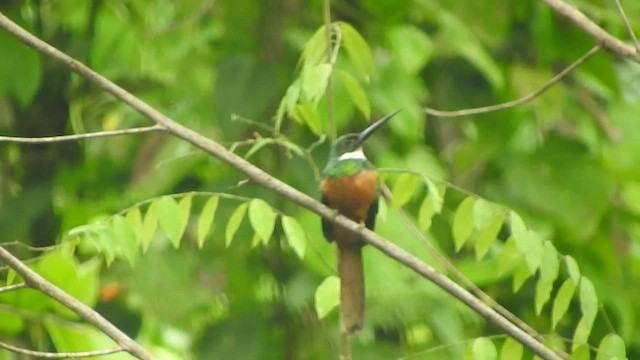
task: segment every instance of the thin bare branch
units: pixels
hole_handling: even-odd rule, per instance
[[[385,239],[379,235],[342,215],[311,197],[295,189],[250,163],[241,157],[229,151],[218,143],[207,138],[175,121],[84,65],[32,35],[0,13],[0,25],[17,38],[32,48],[69,68],[130,106],[144,116],[161,125],[174,135],[200,148],[246,175],[250,180],[259,185],[289,199],[295,203],[318,214],[324,218],[359,236],[360,238],[436,285],[468,306],[503,331],[524,345],[541,358],[547,360],[558,360],[562,358],[552,350],[519,328],[457,284],[415,256]],[[21,271],[32,271],[20,263],[17,258],[11,267],[20,267]],[[130,351],[130,346],[136,346],[135,350],[142,350],[138,344],[126,342],[125,348]],[[13,256],[0,247],[0,254],[3,258]],[[111,336],[115,335],[113,325],[107,322]],[[44,282],[48,294],[52,291],[49,283]],[[148,359],[145,352],[141,358]],[[96,321],[92,317],[85,320]],[[31,286],[29,280],[23,276]]]
[[[28,143],[32,144],[51,143],[57,142],[70,141],[103,137],[118,136],[122,135],[137,134],[156,131],[164,131],[165,129],[157,124],[152,126],[128,129],[113,130],[88,133],[82,134],[64,135],[44,137],[20,137],[0,136],[0,142]]]
[[[619,0],[614,0],[614,2],[621,18],[625,24],[626,30],[630,39],[632,40],[635,47],[637,53],[640,53],[640,44],[635,34],[623,8]]]
[[[555,84],[601,49],[601,45],[597,45],[590,50],[574,62],[560,72],[539,89],[525,96],[515,100],[499,104],[475,108],[452,111],[443,111],[434,109],[424,106],[423,111],[429,115],[441,117],[457,117],[484,114],[492,112],[499,111],[515,107],[524,104],[533,100]]]
[[[561,0],[541,0],[559,14],[567,18],[594,38],[600,44],[604,47],[623,57],[627,58],[640,64],[640,54],[635,47],[628,45],[610,34],[596,24],[576,8],[568,4]]]
[[[24,283],[17,283],[19,284],[7,285],[9,286],[0,287],[0,293],[3,293],[21,289],[28,288],[28,285]]]
[[[61,352],[57,353],[36,351],[25,349],[18,347],[2,342],[0,342],[0,348],[16,353],[23,354],[29,356],[42,358],[55,359],[84,358],[112,354],[124,351],[123,347],[117,347],[110,349],[98,350],[82,352]]]
[[[116,342],[120,346],[130,354],[142,360],[153,360],[153,356],[128,336],[94,310],[76,299],[45,279],[40,275],[28,267],[4,248],[0,245],[0,260],[8,265],[16,271],[24,280],[27,285],[32,288],[38,290],[47,295],[71,310],[88,323],[93,325]]]

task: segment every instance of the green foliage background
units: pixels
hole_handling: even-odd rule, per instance
[[[377,232],[443,270],[427,246],[412,236],[396,210],[401,204],[435,247],[450,255],[455,265],[486,292],[556,344],[573,338],[576,325],[586,312],[595,315],[593,330],[586,333],[590,344],[601,347],[604,336],[614,332],[624,339],[628,359],[640,358],[640,91],[640,67],[602,51],[530,104],[481,116],[448,119],[425,116],[421,108],[462,109],[507,101],[531,93],[596,44],[593,40],[538,1],[335,1],[331,12],[339,27],[343,46],[332,65],[326,65],[322,1],[66,1],[8,1],[0,4],[2,12],[60,50],[70,54],[185,125],[224,144],[283,181],[317,198],[318,170],[326,160],[332,129],[327,110],[331,105],[337,133],[360,130],[373,118],[402,108],[390,125],[370,140],[366,150],[377,167],[412,170],[428,179],[389,173],[385,176],[397,199],[380,217]],[[163,359],[333,359],[337,351],[337,314],[330,304],[330,290],[316,302],[316,288],[335,272],[333,248],[322,239],[318,217],[244,180],[242,175],[181,141],[160,133],[43,145],[0,144],[0,241],[50,280],[100,312]],[[373,249],[366,248],[367,297],[366,327],[354,342],[355,358],[477,358],[491,353],[493,344],[510,356],[511,343],[500,337],[485,340],[497,331],[457,301]],[[143,126],[149,122],[61,66],[37,54],[0,31],[0,134],[14,136],[45,136]],[[24,290],[0,295],[0,340],[36,350],[76,351],[109,347],[110,341],[40,293]],[[563,257],[551,250],[539,269],[560,268],[559,280],[551,275],[546,284],[553,300],[535,314],[540,282],[516,260],[499,274],[499,262],[509,253],[509,228],[487,236],[486,255],[480,259],[472,223],[487,214],[470,193],[519,213],[538,245],[549,240]],[[620,39],[627,36],[612,3],[580,0],[577,5]],[[636,32],[640,32],[640,2],[623,3]],[[446,191],[441,209],[424,210],[424,199]],[[568,308],[565,317],[552,318],[552,305],[563,301]],[[18,281],[8,268],[0,269],[3,284]],[[561,295],[567,278],[581,288]],[[318,320],[317,305],[328,306],[328,317]],[[0,359],[14,359],[10,353],[0,351]],[[333,70],[330,95],[325,85]]]

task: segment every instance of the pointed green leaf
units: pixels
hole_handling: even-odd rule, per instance
[[[322,128],[322,122],[320,117],[317,112],[311,104],[307,102],[296,105],[294,111],[291,115],[301,123],[306,124],[313,133],[317,135],[320,135]]]
[[[254,154],[265,146],[270,144],[274,144],[275,140],[271,138],[260,138],[259,140],[254,143],[244,156],[245,159],[248,159]]]
[[[362,114],[365,119],[369,119],[371,115],[371,108],[370,103],[364,90],[360,84],[352,75],[345,71],[339,70],[338,72],[339,78],[345,87],[351,99],[358,109]]]
[[[626,359],[626,348],[624,340],[619,335],[615,334],[608,334],[603,338],[597,351],[596,360],[606,360],[617,359],[621,360]]]
[[[481,260],[496,240],[502,226],[505,216],[503,212],[496,212],[492,217],[488,224],[482,229],[477,234],[474,246],[475,246],[476,256],[477,260]]]
[[[243,203],[237,207],[229,218],[226,226],[225,235],[225,245],[228,247],[231,243],[235,234],[237,231],[241,223],[244,218],[248,205],[248,203]]]
[[[163,196],[157,203],[158,218],[160,227],[169,239],[175,248],[179,247],[180,241],[185,228],[183,224],[183,216],[179,207],[175,200],[171,197],[167,196]]]
[[[329,276],[320,284],[316,290],[315,297],[315,307],[319,319],[323,318],[339,305],[340,281],[337,276]]]
[[[254,230],[264,243],[267,244],[272,235],[274,230],[277,213],[273,210],[271,206],[261,199],[254,199],[249,204],[248,214],[249,220]]]
[[[402,173],[399,177],[395,183],[392,190],[393,198],[393,206],[396,210],[401,207],[411,200],[415,193],[419,181],[418,177],[412,174],[408,173]]]
[[[506,272],[511,271],[518,265],[522,262],[522,254],[518,250],[516,246],[512,236],[510,236],[503,247],[500,251],[498,257],[498,276],[503,276]]]
[[[204,206],[198,220],[197,231],[197,243],[199,248],[202,248],[206,237],[210,230],[214,219],[215,213],[217,209],[219,201],[219,196],[211,196],[207,201]]]
[[[111,233],[113,242],[117,244],[116,251],[126,259],[132,265],[134,265],[138,255],[138,245],[133,231],[124,217],[117,215],[112,219],[112,229]]]
[[[579,346],[588,344],[588,340],[592,329],[595,318],[593,317],[582,316],[577,325],[574,332],[573,339],[572,348],[574,352]]]
[[[580,345],[572,351],[571,356],[570,354],[569,360],[589,360],[590,358],[590,351],[587,345]]]
[[[471,235],[474,229],[473,214],[473,206],[475,201],[475,197],[467,197],[461,202],[456,211],[453,221],[453,237],[456,251],[460,250]]]
[[[594,287],[591,281],[587,278],[583,276],[580,282],[580,303],[581,311],[584,317],[589,318],[595,318],[597,314],[598,308],[598,301],[596,292]]]
[[[544,246],[542,261],[540,265],[540,278],[553,283],[557,278],[559,274],[559,255],[553,244],[549,241],[545,241]]]
[[[191,193],[182,197],[182,198],[178,203],[178,207],[180,211],[181,217],[180,216],[181,221],[181,225],[183,228],[183,234],[188,225],[191,213],[191,209],[193,194]]]
[[[543,243],[541,239],[537,233],[529,229],[526,236],[525,253],[525,260],[531,271],[533,274],[538,269],[542,261],[544,249]]]
[[[300,224],[295,218],[288,216],[282,216],[281,221],[283,230],[290,245],[294,250],[298,256],[302,259],[304,258],[307,242],[306,236],[304,230]]]
[[[372,74],[374,73],[375,69],[372,53],[367,43],[357,31],[350,25],[344,22],[338,22],[342,35],[343,44],[352,62],[361,72],[367,81],[368,81]]]
[[[302,66],[303,68],[313,66],[326,61],[327,57],[327,41],[325,29],[325,26],[323,25],[313,34],[305,44],[301,58]]]
[[[576,284],[573,279],[569,278],[563,284],[560,288],[554,300],[552,311],[552,328],[556,329],[555,328],[560,320],[565,314],[568,309],[576,288]]]
[[[307,69],[305,69],[301,75],[302,87],[302,99],[316,105],[319,100],[325,93],[333,69],[331,65],[326,63],[324,64],[315,65]]]
[[[417,74],[427,63],[433,52],[433,44],[427,34],[417,27],[410,25],[401,25],[393,28],[387,32],[389,42],[401,67],[409,74]]]
[[[517,247],[521,253],[525,254],[527,249],[528,231],[524,222],[520,216],[516,212],[512,211],[509,214],[509,221],[511,233]]]
[[[536,315],[540,315],[541,312],[544,306],[549,300],[551,296],[551,293],[553,289],[553,282],[546,279],[540,277],[536,284],[535,305],[535,309]]]
[[[498,356],[495,346],[492,341],[484,337],[481,337],[474,340],[470,345],[470,346],[465,353],[465,360],[497,360]]]
[[[565,259],[565,265],[567,269],[567,271],[570,277],[577,283],[580,281],[581,275],[578,264],[577,263],[574,258],[569,255],[566,255],[564,261]]]
[[[444,195],[444,187],[442,191],[426,177],[423,179],[427,186],[427,195],[423,201],[419,209],[417,224],[420,231],[423,232],[427,231],[430,227],[433,216],[440,213],[444,202],[443,193]]]
[[[515,270],[513,278],[513,287],[514,293],[518,291],[527,279],[529,279],[534,274],[528,266],[525,261],[519,264],[519,265]]]
[[[146,252],[149,246],[155,235],[158,223],[158,201],[154,201],[148,206],[143,222],[143,236],[141,245],[143,253]]]
[[[141,244],[143,240],[144,230],[142,220],[141,212],[139,207],[135,207],[127,212],[125,217],[135,236],[137,244]]]
[[[501,349],[500,356],[500,360],[518,360],[522,359],[523,351],[523,346],[517,341],[510,337],[507,337]]]

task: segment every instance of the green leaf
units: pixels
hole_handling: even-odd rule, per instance
[[[307,102],[296,105],[294,111],[291,115],[300,122],[306,124],[312,132],[316,135],[320,135],[322,130],[321,123],[322,125],[322,121],[320,117],[317,112],[311,104]]]
[[[544,249],[543,243],[538,234],[531,230],[527,230],[527,238],[525,248],[525,260],[528,266],[533,274],[539,267],[542,261]]]
[[[277,214],[271,207],[271,206],[261,199],[254,199],[249,204],[248,214],[249,220],[254,230],[263,242],[265,244],[267,244],[273,233]]]
[[[266,145],[272,144],[276,141],[275,140],[271,138],[261,138],[256,142],[254,143],[244,156],[245,160],[249,158],[259,150],[263,148]]]
[[[181,238],[185,229],[183,222],[183,215],[175,200],[171,197],[167,196],[163,196],[160,200],[157,201],[157,208],[159,219],[159,223],[161,228],[170,240],[172,244],[175,248],[178,248],[180,244]]]
[[[141,244],[143,253],[146,252],[149,246],[155,235],[158,223],[158,201],[153,201],[149,206],[146,211],[143,223],[143,236]]]
[[[433,216],[440,213],[444,202],[444,186],[441,193],[440,190],[432,181],[425,177],[422,179],[426,182],[428,192],[419,209],[417,222],[419,230],[423,232],[427,231],[430,227]]]
[[[598,301],[596,292],[594,287],[591,281],[587,278],[583,276],[580,282],[580,303],[581,311],[584,317],[589,318],[595,318],[597,314],[598,308]]]
[[[603,338],[597,351],[596,360],[606,360],[617,359],[621,360],[626,359],[626,348],[625,343],[621,336],[614,334],[608,334]]]
[[[134,234],[136,239],[136,243],[141,244],[144,238],[144,230],[141,213],[140,208],[137,206],[127,212],[125,217],[130,227]]]
[[[475,246],[476,258],[477,260],[481,260],[485,256],[489,249],[495,242],[502,226],[505,216],[503,212],[496,212],[492,217],[488,224],[482,229],[477,234],[474,246]]]
[[[138,244],[135,235],[128,222],[124,217],[118,215],[113,218],[112,223],[112,241],[117,244],[117,252],[125,257],[132,266],[134,265],[138,255]]]
[[[471,235],[474,229],[473,214],[473,206],[475,201],[475,197],[467,197],[461,202],[456,211],[453,221],[453,235],[456,251],[460,250]]]
[[[4,31],[0,33],[0,48],[3,54],[0,58],[0,95],[9,94],[16,99],[19,104],[24,107],[30,103],[37,92],[42,78],[42,69],[41,60],[37,53],[30,49]]]
[[[402,173],[399,177],[395,183],[392,190],[393,200],[393,207],[396,209],[400,208],[408,202],[415,194],[419,179],[418,177],[412,174],[408,173]]]
[[[465,359],[472,360],[497,360],[498,356],[495,346],[491,340],[484,337],[481,337],[474,340],[471,345],[470,350],[466,353]]]
[[[575,329],[573,337],[572,349],[575,351],[579,346],[584,345],[588,345],[588,340],[594,323],[595,317],[582,316]]]
[[[512,236],[518,249],[524,254],[526,253],[528,237],[528,230],[521,217],[515,212],[511,211],[509,214],[509,221],[511,233],[511,238]]]
[[[507,240],[505,244],[499,253],[498,258],[498,267],[497,272],[498,276],[501,276],[507,272],[513,270],[522,260],[522,254],[518,250],[512,235]]]
[[[433,43],[427,34],[415,26],[406,24],[397,26],[387,32],[387,37],[396,58],[401,67],[409,74],[417,74],[428,62],[433,52]]]
[[[311,103],[316,106],[318,101],[325,93],[332,71],[332,66],[329,64],[319,64],[304,70],[301,76],[301,81],[302,91],[301,95],[302,99]]]
[[[225,245],[228,247],[231,243],[235,234],[237,231],[245,215],[249,203],[243,203],[237,207],[229,218],[226,226],[225,235]]]
[[[559,274],[559,261],[558,257],[559,255],[553,244],[549,241],[545,241],[543,250],[542,261],[540,265],[540,278],[548,281],[552,282],[556,280]]]
[[[589,360],[590,358],[590,351],[588,346],[584,345],[580,345],[573,350],[569,358],[569,360]]]
[[[290,245],[301,259],[305,259],[304,258],[307,242],[306,236],[304,230],[300,224],[295,218],[288,216],[282,216],[281,221],[283,230]]]
[[[535,309],[536,315],[540,315],[541,312],[544,306],[549,300],[551,296],[551,293],[553,289],[553,282],[540,277],[536,284],[535,305]]]
[[[522,359],[523,351],[523,346],[517,341],[510,337],[507,337],[501,349],[500,356],[500,360],[518,360]]]
[[[569,276],[577,283],[580,281],[581,275],[578,264],[577,263],[574,258],[569,255],[565,255],[565,265],[567,269]]]
[[[325,29],[325,26],[323,25],[313,34],[305,44],[301,58],[303,68],[313,66],[323,62],[326,62],[327,58],[327,41]]]
[[[210,231],[215,215],[218,206],[219,200],[219,196],[211,196],[207,201],[204,206],[198,220],[197,231],[197,243],[199,248],[202,248],[206,237]]]
[[[323,280],[316,290],[315,297],[315,307],[319,319],[323,318],[339,305],[340,281],[337,276],[329,276]]]
[[[513,287],[514,293],[518,291],[527,279],[529,279],[535,273],[527,266],[526,261],[519,264],[519,266],[515,270],[513,280]]]
[[[362,114],[365,119],[369,119],[371,115],[371,108],[370,103],[364,90],[360,84],[352,75],[347,72],[342,70],[338,70],[337,73],[341,82],[343,83],[351,99],[358,109]]]
[[[62,322],[50,320],[45,320],[44,325],[47,333],[50,337],[57,350],[61,352],[80,352],[113,347],[115,345],[114,341],[101,332],[91,326],[83,324],[67,322]],[[114,357],[111,354],[109,358]]]
[[[552,328],[554,329],[565,314],[568,309],[576,288],[576,283],[573,279],[569,278],[563,284],[560,288],[554,300],[552,311]]]
[[[367,43],[357,31],[350,25],[344,22],[338,22],[342,35],[343,44],[352,62],[361,72],[367,81],[374,72],[375,68],[371,51]]]

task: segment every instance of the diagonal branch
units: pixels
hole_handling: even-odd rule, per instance
[[[0,245],[0,260],[8,265],[12,268],[23,278],[25,283],[30,287],[46,294],[61,304],[65,306],[77,314],[80,318],[93,325],[116,342],[120,346],[126,351],[140,359],[145,360],[150,360],[155,359],[146,350],[90,307],[79,301],[56,286],[28,267],[4,248]]]
[[[558,360],[563,358],[516,326],[457,284],[412,254],[402,249],[380,236],[307,195],[277,179],[235,154],[228,151],[221,145],[178,123],[84,65],[32,35],[0,13],[0,25],[25,44],[69,68],[130,106],[144,116],[161,125],[174,135],[200,148],[243,173],[255,183],[287,198],[295,203],[352,232],[390,257],[401,263],[435,284],[465,304],[506,333],[523,344],[540,357],[546,360]]]
[[[48,143],[68,141],[105,137],[135,134],[157,131],[162,131],[164,130],[162,126],[156,124],[151,126],[136,128],[104,131],[80,134],[51,136],[45,137],[20,137],[0,136],[0,142],[29,143]]]
[[[493,105],[454,111],[445,111],[433,109],[428,107],[424,107],[423,110],[427,114],[440,117],[457,117],[475,115],[508,109],[524,104],[531,101],[543,93],[558,82],[568,74],[583,63],[602,48],[598,45],[594,47],[556,75],[539,89],[527,95],[512,101]]]
[[[82,358],[93,357],[112,354],[124,351],[124,349],[120,347],[116,347],[111,349],[98,350],[82,352],[71,352],[57,353],[36,351],[25,349],[1,342],[0,343],[0,348],[13,352],[33,357],[52,359],[73,359]]]
[[[625,57],[640,64],[640,54],[634,46],[631,46],[611,35],[592,21],[579,10],[561,0],[541,0],[559,14],[567,18],[594,38],[599,44],[623,57]]]

